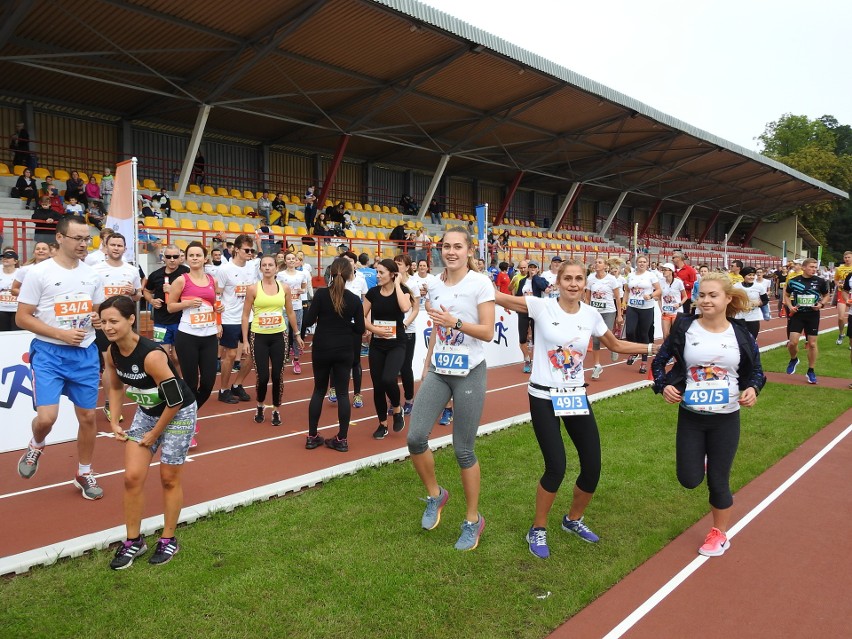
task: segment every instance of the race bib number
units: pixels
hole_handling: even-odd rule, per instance
[[[372,322],[377,328],[384,329],[388,327],[392,329],[389,335],[383,331],[379,334],[376,334],[375,337],[383,339],[397,339],[397,323],[394,321],[376,320]]]
[[[167,331],[165,327],[158,326],[154,326],[152,336],[153,341],[158,342],[163,342],[165,338]]]
[[[234,293],[237,298],[244,299],[246,296],[248,285],[244,284],[240,285],[235,285]]]
[[[642,298],[630,298],[628,301],[628,305],[632,307],[639,308],[643,308],[645,304],[645,300]]]
[[[443,344],[436,344],[434,348],[433,359],[435,367],[437,373],[447,375],[466,376],[469,372],[469,349],[464,346],[454,346]]]
[[[688,380],[686,388],[683,397],[683,401],[684,405],[698,411],[705,411],[709,412],[718,411],[724,408],[730,402],[728,380],[716,380],[698,381]]]
[[[589,415],[589,406],[587,396],[583,387],[577,388],[551,391],[551,400],[555,416],[559,417],[566,416]]]
[[[141,389],[130,386],[125,391],[126,396],[139,405],[139,406],[149,408],[158,405],[163,401],[159,394],[159,390],[157,388],[149,389]]]
[[[558,290],[554,290],[549,293],[549,298],[554,299],[559,298],[560,294]]]
[[[54,299],[54,312],[59,328],[68,329],[87,328],[91,323],[91,318],[90,314],[93,308],[92,300],[90,296],[84,293],[78,294],[69,294],[56,296]]]
[[[104,294],[106,298],[114,296],[123,295],[124,285],[110,285],[104,287]]]
[[[212,306],[203,302],[200,307],[189,309],[189,322],[191,327],[200,329],[215,326],[215,312]]]
[[[268,311],[257,314],[258,326],[262,328],[277,328],[283,326],[283,313],[280,311]]]
[[[17,297],[13,296],[10,290],[0,291],[0,304],[6,305],[17,304]]]
[[[596,309],[601,310],[605,310],[607,307],[607,302],[603,300],[593,300],[595,299],[591,300],[591,306]]]
[[[677,307],[673,305],[663,305],[662,308],[662,312],[668,314],[675,314],[677,309]]]
[[[797,305],[801,307],[812,307],[816,304],[818,300],[818,296],[815,294],[799,294],[797,297]]]

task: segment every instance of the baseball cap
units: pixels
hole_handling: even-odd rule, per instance
[[[0,256],[0,257],[5,258],[11,258],[16,260],[20,258],[19,257],[18,255],[15,251],[10,249],[5,249]]]
[[[561,257],[557,256],[554,256],[551,260],[551,262],[561,262],[563,261]]]
[[[740,275],[744,277],[748,275],[756,273],[756,269],[755,268],[750,266],[745,266],[747,267],[742,268],[740,272]]]
[[[538,264],[535,262],[532,261],[528,263],[528,267],[531,267],[538,268]]]
[[[667,269],[672,271],[673,272],[676,270],[674,264],[670,262],[667,262],[662,264],[658,267],[661,269]]]

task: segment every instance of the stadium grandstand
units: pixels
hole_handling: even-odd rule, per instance
[[[744,148],[707,133],[436,10],[410,0],[260,0],[236,13],[231,2],[187,0],[167,6],[148,0],[127,3],[104,0],[15,0],[5,4],[0,51],[5,70],[0,96],[0,129],[11,135],[21,121],[30,139],[24,155],[0,164],[0,221],[5,243],[25,259],[31,250],[33,224],[23,202],[7,195],[28,164],[39,184],[51,175],[60,189],[73,171],[100,184],[105,170],[130,157],[138,158],[139,193],[149,197],[165,188],[172,214],[145,216],[147,231],[170,244],[232,236],[258,228],[258,202],[264,191],[283,194],[288,220],[273,213],[270,230],[282,244],[301,250],[321,270],[341,242],[372,256],[389,257],[407,246],[391,239],[393,229],[420,230],[435,241],[447,225],[473,222],[475,205],[486,202],[495,236],[508,229],[508,240],[491,255],[517,263],[521,258],[575,257],[589,262],[600,255],[628,258],[636,248],[662,259],[676,249],[715,267],[732,258],[770,267],[781,258],[781,237],[764,218],[810,203],[848,197],[845,193]],[[320,207],[342,204],[352,225],[331,241],[313,237],[304,215],[304,195],[314,184]],[[76,27],[44,31],[35,16],[60,11]],[[110,29],[97,30],[81,17],[94,14]],[[789,245],[796,257],[801,245],[794,225]],[[411,195],[413,209],[400,209],[404,195]]]

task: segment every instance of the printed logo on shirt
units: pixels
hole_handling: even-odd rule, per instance
[[[574,380],[582,371],[583,361],[583,352],[572,343],[578,338],[575,338],[564,345],[560,345],[553,349],[548,351],[548,358],[553,368],[561,373],[564,381]]]

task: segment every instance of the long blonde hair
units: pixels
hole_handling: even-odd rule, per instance
[[[715,281],[720,283],[725,294],[731,297],[731,301],[726,308],[726,317],[733,317],[739,313],[744,313],[751,310],[751,305],[746,292],[742,289],[734,288],[733,284],[727,273],[722,273],[710,272],[701,277],[701,285],[707,282]]]

